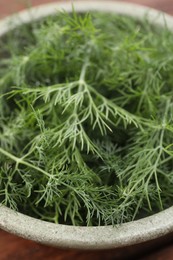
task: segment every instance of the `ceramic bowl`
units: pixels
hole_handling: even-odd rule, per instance
[[[4,206],[0,206],[0,228],[17,235],[41,243],[57,247],[84,249],[105,249],[118,248],[137,244],[158,238],[168,234],[173,231],[173,206],[157,214],[135,221],[130,222],[114,227],[110,226],[90,227],[84,227],[70,226],[45,222],[14,211]],[[146,16],[153,24],[161,27],[166,24],[172,31],[173,25],[173,17],[155,10],[142,6],[121,2],[97,1],[77,1],[75,4],[75,8],[77,12],[83,12],[93,10],[115,13],[126,15],[142,19]],[[29,10],[21,12],[16,16],[10,17],[0,21],[0,37],[11,29],[23,23],[27,23],[54,14],[59,10],[65,9],[66,11],[70,12],[72,8],[72,4],[69,2],[64,3],[55,3],[43,5]]]

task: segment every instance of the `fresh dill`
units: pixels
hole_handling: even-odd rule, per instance
[[[0,202],[13,209],[44,220],[59,223],[78,225],[105,225],[121,223],[149,215],[171,206],[173,194],[173,97],[172,93],[173,79],[173,35],[165,27],[161,30],[152,26],[147,20],[140,22],[129,17],[104,13],[68,14],[64,12],[38,22],[34,22],[11,31],[0,39],[0,174]]]

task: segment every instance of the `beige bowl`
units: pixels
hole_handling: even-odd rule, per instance
[[[166,235],[173,231],[173,207],[170,208],[152,216],[120,225],[116,227],[109,226],[93,227],[80,227],[63,225],[50,223],[33,218],[14,211],[4,206],[0,206],[0,228],[25,238],[29,239],[48,245],[59,247],[86,249],[106,249],[123,247],[149,241]],[[103,1],[92,1],[88,3],[88,1],[77,1],[75,4],[76,11],[84,12],[90,10],[102,11],[123,14],[143,19],[146,15],[151,22],[156,25],[163,26],[167,24],[168,28],[173,29],[173,19],[171,16],[161,13],[158,11],[141,6],[126,3]],[[39,6],[39,7],[30,9],[29,11],[20,12],[17,16],[7,18],[0,22],[0,36],[9,31],[11,27],[15,27],[23,23],[30,22],[57,12],[57,10],[64,9],[70,12],[72,8],[71,3],[56,3]]]

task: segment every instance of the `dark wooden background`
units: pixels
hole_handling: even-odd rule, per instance
[[[39,259],[44,260],[44,259],[49,260],[86,260],[90,259],[99,260],[128,259],[163,260],[173,260],[173,234],[172,234],[157,241],[152,241],[148,243],[142,245],[129,247],[123,250],[119,250],[115,249],[114,250],[98,251],[86,251],[58,249],[53,248],[40,245],[34,242],[23,239],[10,234],[1,230],[0,231],[0,260],[25,260],[30,259],[35,260]],[[52,2],[51,0],[0,0],[0,18],[2,18],[17,11],[21,10],[27,7],[29,1],[33,5],[39,5],[37,4]],[[173,0],[130,0],[128,1],[152,7],[166,12],[173,15]]]

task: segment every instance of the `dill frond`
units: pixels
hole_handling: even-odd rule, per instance
[[[173,34],[166,29],[154,28],[148,21],[140,22],[130,17],[96,12],[85,14],[77,14],[74,10],[71,14],[63,12],[51,17],[21,27],[11,31],[0,40],[0,179],[0,202],[13,209],[21,211],[29,215],[51,222],[78,225],[106,225],[126,222],[143,216],[150,215],[171,205],[173,194],[173,105],[172,92],[173,48],[172,44]]]

